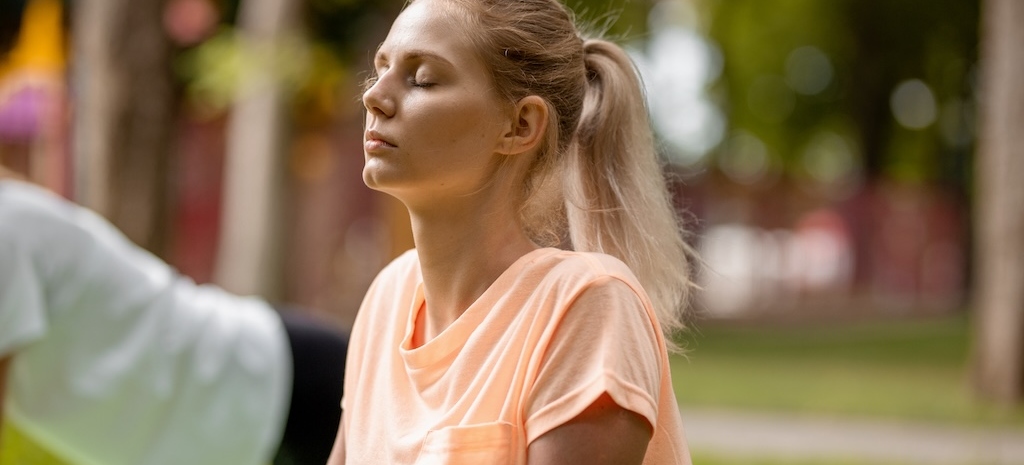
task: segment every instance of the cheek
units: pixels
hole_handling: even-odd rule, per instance
[[[419,113],[425,124],[420,128],[426,135],[430,135],[438,139],[447,140],[454,138],[460,134],[465,135],[468,131],[473,130],[473,118],[471,114],[472,110],[465,105],[448,104],[444,105],[435,105],[431,107],[424,106]]]
[[[431,118],[430,133],[436,142],[452,147],[461,147],[467,149],[485,150],[494,149],[489,144],[495,143],[499,124],[491,110],[478,103],[471,105],[454,106],[433,114]]]

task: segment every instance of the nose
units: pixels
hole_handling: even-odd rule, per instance
[[[379,76],[376,80],[362,95],[362,99],[364,106],[369,114],[376,116],[386,117],[390,118],[394,115],[395,105],[392,97],[387,91],[386,81],[382,78],[386,76]]]

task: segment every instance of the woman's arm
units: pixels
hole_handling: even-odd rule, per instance
[[[582,463],[598,465],[617,465],[642,464],[648,444],[653,434],[652,427],[643,416],[622,408],[616,404],[608,394],[604,394],[577,417],[537,438],[528,446],[528,464],[533,465],[548,465],[572,463]]]
[[[333,449],[328,459],[327,465],[343,465],[345,462],[345,449],[344,434],[345,430],[344,425],[344,411],[342,415]]]

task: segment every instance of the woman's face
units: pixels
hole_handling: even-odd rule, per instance
[[[406,202],[436,202],[476,192],[483,187],[494,173],[498,156],[499,139],[509,126],[508,117],[493,89],[490,76],[466,35],[466,25],[453,5],[443,0],[419,0],[408,6],[395,21],[375,58],[376,81],[362,96],[367,111],[364,138],[365,164],[362,177],[369,187],[389,193]]]

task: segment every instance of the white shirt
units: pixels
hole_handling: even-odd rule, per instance
[[[71,463],[103,465],[262,465],[269,462],[281,436],[291,387],[291,358],[283,324],[272,308],[259,299],[235,297],[213,286],[199,285],[177,274],[160,260],[130,243],[118,230],[97,215],[32,185],[14,181],[0,181],[0,357],[13,355],[4,402],[8,420],[42,446]]]

